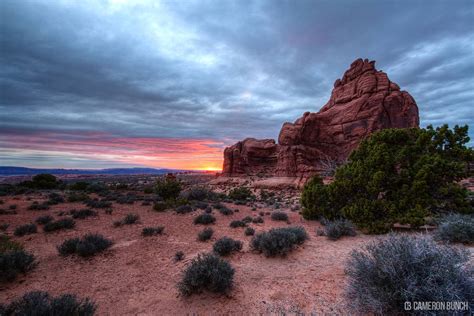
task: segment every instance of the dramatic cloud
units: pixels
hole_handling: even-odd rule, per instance
[[[306,111],[317,111],[328,100],[334,79],[339,78],[352,61],[359,57],[376,60],[378,68],[387,72],[390,78],[412,94],[419,105],[422,125],[469,124],[474,129],[473,101],[474,97],[474,6],[471,1],[284,1],[277,0],[257,1],[27,1],[5,0],[0,3],[0,63],[1,100],[0,106],[0,165],[72,167],[136,166],[140,165],[185,168],[219,168],[222,158],[222,148],[244,137],[275,138],[283,122],[292,121]]]

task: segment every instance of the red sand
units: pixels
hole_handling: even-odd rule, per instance
[[[99,217],[76,221],[76,229],[45,234],[40,227],[38,233],[12,239],[23,242],[25,248],[37,257],[39,264],[33,271],[0,288],[0,302],[4,303],[31,290],[44,290],[53,294],[72,293],[82,297],[90,297],[98,304],[98,315],[118,315],[237,314],[273,314],[283,311],[292,312],[344,313],[342,293],[345,281],[344,263],[350,251],[375,238],[363,235],[334,242],[315,235],[320,223],[304,221],[297,212],[288,212],[292,225],[303,225],[310,236],[310,240],[285,258],[267,258],[249,250],[250,236],[244,236],[244,228],[229,228],[230,221],[250,215],[257,216],[258,212],[268,210],[251,211],[249,207],[229,205],[232,209],[239,208],[240,212],[227,217],[214,210],[217,221],[212,227],[215,231],[212,241],[204,242],[197,241],[197,235],[205,226],[193,224],[193,220],[201,211],[179,216],[173,212],[159,213],[152,211],[150,206],[142,206],[138,202],[133,205],[113,204],[113,215],[107,215],[101,209]],[[198,253],[210,251],[215,240],[225,235],[245,242],[242,251],[227,258],[235,269],[234,287],[229,296],[205,293],[187,298],[180,297],[176,287],[186,266]],[[110,250],[89,259],[74,256],[65,258],[58,255],[56,246],[67,238],[81,236],[88,232],[98,232],[113,240],[115,244]],[[21,200],[5,199],[4,209],[10,204],[18,204],[17,215],[0,215],[0,223],[9,223],[9,236],[16,226],[32,221],[38,216],[48,214],[56,216],[57,211],[85,208],[81,203],[67,203],[54,206],[48,211],[29,211],[25,209],[32,203],[21,196]],[[117,228],[112,227],[112,222],[121,218],[129,212],[140,214],[140,223]],[[266,214],[264,224],[250,224],[257,232],[289,225],[284,222],[274,222]],[[165,226],[165,235],[145,238],[141,236],[141,229],[146,226]],[[173,260],[176,251],[183,251],[186,258],[176,264]]]

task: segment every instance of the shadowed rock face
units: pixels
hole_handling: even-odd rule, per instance
[[[401,91],[398,85],[390,81],[386,73],[376,70],[374,61],[357,59],[344,74],[342,78],[336,80],[329,101],[316,113],[307,112],[293,123],[284,123],[280,132],[277,144],[271,139],[259,140],[248,138],[225,149],[223,172],[223,176],[239,176],[263,174],[269,176],[277,176],[307,178],[324,170],[329,162],[343,162],[364,137],[376,131],[386,128],[406,128],[419,126],[418,108],[415,101],[408,92]]]

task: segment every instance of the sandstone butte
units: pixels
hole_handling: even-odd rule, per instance
[[[401,90],[397,84],[390,81],[386,73],[375,68],[375,61],[357,59],[350,66],[341,79],[336,79],[329,101],[316,113],[307,112],[293,123],[284,123],[279,134],[278,143],[271,139],[261,139],[247,138],[229,147],[224,150],[223,177],[233,177],[252,176],[285,178],[299,186],[313,175],[324,173],[329,166],[342,163],[364,138],[376,131],[387,128],[407,128],[419,126],[419,117],[417,104],[409,93]]]

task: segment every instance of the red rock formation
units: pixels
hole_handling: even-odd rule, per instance
[[[278,138],[278,145],[272,140],[263,140],[247,139],[227,148],[224,153],[224,163],[223,176],[236,176],[262,174],[289,177],[307,178],[314,174],[323,171],[329,163],[344,161],[363,138],[375,131],[386,128],[399,128],[418,127],[419,123],[418,109],[414,100],[408,92],[401,91],[398,85],[390,81],[384,72],[375,70],[375,61],[359,59],[353,62],[342,78],[336,80],[329,101],[316,113],[307,112],[293,123],[284,123]]]
[[[273,139],[267,139],[259,140],[252,138],[248,138],[224,149],[224,160],[223,173],[229,176],[253,174],[272,174],[275,169],[277,161],[277,146]]]

